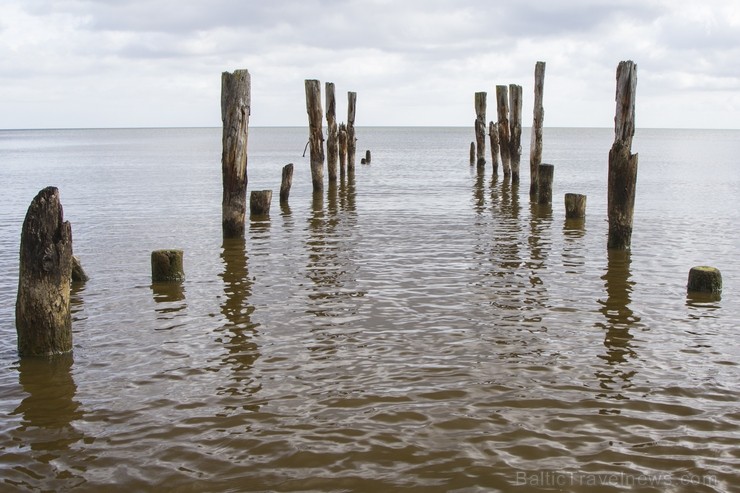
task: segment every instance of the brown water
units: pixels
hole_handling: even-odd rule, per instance
[[[470,129],[362,129],[358,146],[373,150],[373,163],[317,200],[311,197],[307,159],[301,159],[306,129],[254,129],[250,137],[250,189],[278,188],[282,164],[296,162],[290,210],[273,203],[271,221],[250,222],[245,241],[220,239],[220,133],[218,129],[0,132],[1,177],[9,195],[0,215],[0,364],[0,477],[5,491],[740,491],[738,327],[740,274],[736,220],[740,175],[735,164],[740,145],[740,131],[638,131],[633,148],[641,155],[632,253],[606,252],[606,157],[613,134],[607,129],[548,129],[544,159],[556,165],[553,207],[529,204],[527,171],[520,186],[476,174],[467,164]],[[17,359],[13,313],[20,223],[34,193],[47,184],[59,185],[67,219],[72,222],[75,248],[92,279],[73,291],[75,353],[51,360]],[[181,285],[151,285],[149,263],[151,249],[183,247],[187,280]],[[722,269],[725,287],[721,299],[688,298],[684,288],[690,266],[708,263]],[[565,222],[562,196],[566,191],[589,194],[586,222]]]

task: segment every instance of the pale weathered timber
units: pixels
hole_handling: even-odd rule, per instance
[[[538,178],[538,168],[542,161],[543,145],[543,135],[544,113],[543,100],[545,68],[545,62],[537,61],[535,68],[534,106],[533,113],[533,124],[531,133],[530,156],[530,197],[531,199],[537,196]]]
[[[476,146],[474,141],[471,141],[469,154],[470,154],[470,164],[472,167],[475,163],[476,159]]]
[[[166,249],[164,250],[156,250],[151,253],[152,282],[175,282],[184,280],[183,257],[183,250],[177,249]]]
[[[476,117],[475,124],[476,146],[476,162],[478,170],[481,171],[485,168],[486,141],[485,137],[486,131],[486,120],[487,98],[487,92],[475,92],[475,107]]]
[[[293,175],[294,167],[293,163],[289,163],[282,168],[281,182],[280,193],[280,205],[287,205],[289,200],[290,191],[292,186],[292,179]]]
[[[552,204],[552,188],[554,173],[554,165],[550,164],[541,164],[539,167],[538,172],[540,179],[538,190],[538,204]]]
[[[248,129],[251,101],[250,75],[247,70],[237,70],[232,73],[225,72],[222,74],[221,109],[223,127],[222,142],[222,163],[223,185],[222,212],[222,228],[224,237],[239,237],[244,235],[245,227],[247,179],[247,151]]]
[[[328,82],[325,85],[326,114],[327,126],[327,134],[326,149],[327,157],[328,179],[330,183],[337,181],[338,140],[338,130],[336,118],[336,111],[335,88],[334,83]]]
[[[492,121],[489,124],[489,135],[491,151],[492,161],[492,169],[493,175],[498,175],[498,169],[501,163],[500,152],[499,147],[499,135],[498,124]]]
[[[250,194],[250,216],[253,218],[269,218],[272,195],[272,190],[253,190]]]
[[[356,148],[356,144],[357,140],[355,132],[356,102],[357,96],[356,92],[348,92],[348,109],[347,132],[347,164],[348,170],[354,171],[355,166]]]
[[[571,193],[566,193],[564,197],[566,219],[580,219],[585,217],[587,197],[586,195]]]
[[[499,137],[499,145],[502,164],[503,173],[505,177],[511,176],[511,146],[509,116],[509,104],[508,87],[505,85],[496,85],[497,106],[497,110]]]
[[[512,183],[518,183],[520,179],[521,147],[522,119],[522,86],[513,84],[509,84],[510,109],[510,156],[512,179]]]
[[[720,294],[722,290],[722,280],[721,273],[718,268],[707,266],[697,266],[691,268],[688,276],[687,291],[690,293],[697,293]]]
[[[635,127],[634,119],[637,76],[637,66],[631,61],[623,61],[618,64],[617,75],[615,129],[615,139],[609,154],[608,195],[608,217],[609,221],[608,244],[608,249],[629,249],[631,245],[638,159],[638,155],[630,153]]]
[[[15,310],[18,352],[20,356],[46,356],[72,351],[71,313],[70,308],[70,291],[72,267],[72,235],[70,222],[64,220],[58,188],[48,187],[40,191],[32,201],[27,211],[21,232],[18,292]]]
[[[346,126],[343,122],[339,126],[338,134],[339,150],[340,177],[344,177],[346,167],[348,151],[348,135]]]
[[[310,165],[311,170],[313,193],[323,192],[323,174],[324,154],[323,141],[322,110],[320,88],[320,81],[313,79],[307,79],[305,82],[306,104],[309,122]]]
[[[84,283],[88,281],[89,277],[82,266],[81,262],[78,257],[73,255],[72,258],[72,265],[71,278],[72,282]]]

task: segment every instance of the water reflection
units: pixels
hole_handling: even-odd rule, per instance
[[[231,369],[233,380],[218,388],[218,394],[228,394],[236,396],[255,393],[261,388],[261,384],[254,376],[251,371],[260,354],[256,339],[258,335],[257,326],[251,319],[255,307],[248,302],[251,295],[252,283],[249,277],[245,238],[224,239],[222,247],[221,259],[224,265],[224,271],[221,275],[224,285],[224,299],[220,309],[227,322],[222,330],[224,335],[217,340],[227,350],[223,358],[224,366]],[[257,410],[243,402],[239,402],[240,407]]]
[[[55,461],[65,455],[72,445],[84,439],[84,434],[75,428],[74,422],[82,418],[84,414],[79,403],[75,398],[77,387],[72,375],[73,355],[69,353],[48,358],[22,358],[18,364],[19,382],[24,392],[28,394],[11,414],[22,416],[21,426],[12,432],[18,447],[29,446],[34,453],[35,464],[27,464],[21,469],[16,468],[14,472],[6,475],[7,480],[28,485],[30,490],[40,487],[54,489],[57,480],[66,485],[70,478],[79,477]]]
[[[605,390],[616,390],[617,394],[609,397],[618,399],[627,398],[617,391],[632,387],[631,381],[636,372],[628,363],[637,356],[632,341],[634,337],[629,331],[641,320],[634,313],[630,306],[632,289],[635,283],[631,279],[631,253],[627,250],[608,250],[608,258],[606,271],[602,278],[605,282],[606,300],[599,300],[600,310],[605,319],[605,323],[598,323],[597,326],[604,329],[604,343],[606,353],[598,356],[609,366],[597,371],[596,375],[600,382],[601,388]]]

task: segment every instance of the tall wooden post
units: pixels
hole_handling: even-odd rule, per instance
[[[512,178],[512,183],[518,183],[520,179],[521,145],[522,121],[522,86],[513,84],[509,84],[510,108],[510,154]]]
[[[335,182],[337,178],[338,139],[338,131],[336,117],[335,84],[327,81],[325,88],[327,131],[327,141],[326,145],[327,153],[327,165],[329,178],[329,182]]]
[[[498,175],[498,168],[501,162],[499,149],[500,145],[499,144],[499,133],[498,124],[492,121],[489,124],[489,135],[491,151],[493,175]]]
[[[341,123],[339,126],[338,134],[339,154],[340,174],[341,178],[345,176],[345,172],[347,160],[348,152],[348,135],[345,123]]]
[[[314,79],[312,80],[305,80],[306,104],[309,122],[310,163],[313,189],[314,193],[323,192],[323,168],[324,160],[323,139],[322,110],[320,90],[320,82]]]
[[[347,133],[347,156],[348,154],[347,165],[349,171],[354,171],[355,167],[356,144],[355,125],[354,127],[356,111],[356,99],[357,97],[356,92],[348,92],[348,110]]]
[[[222,143],[222,163],[223,185],[222,214],[223,237],[239,237],[244,235],[245,227],[247,176],[247,142],[251,100],[250,76],[247,70],[237,70],[232,73],[222,72],[221,109],[223,126]]]
[[[623,61],[618,64],[617,73],[615,130],[615,139],[609,154],[608,197],[608,217],[609,221],[608,244],[608,249],[630,249],[631,241],[638,161],[638,155],[630,153],[635,126],[634,121],[637,65],[630,61]]]
[[[511,176],[511,155],[509,117],[509,106],[508,87],[504,85],[496,85],[498,126],[499,132],[499,143],[503,172],[505,177]]]
[[[292,186],[292,179],[293,175],[294,167],[293,163],[289,163],[282,168],[281,183],[280,192],[279,196],[281,205],[287,205],[289,200],[290,190]]]
[[[44,356],[68,352],[72,350],[70,299],[70,290],[72,267],[72,235],[70,222],[64,221],[58,188],[48,187],[39,192],[29,206],[21,231],[19,276],[18,291],[15,312],[18,351],[20,356]]]
[[[487,96],[487,92],[475,92],[475,107],[476,117],[475,124],[476,146],[476,161],[478,170],[482,171],[485,166],[486,141],[485,137],[486,131],[486,116]]]
[[[533,122],[531,135],[530,156],[530,197],[531,199],[537,196],[537,189],[539,181],[538,176],[538,168],[542,161],[543,143],[543,128],[544,116],[543,99],[545,68],[545,62],[537,61],[535,68],[535,80],[534,99]]]

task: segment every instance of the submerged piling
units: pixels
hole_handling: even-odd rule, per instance
[[[531,132],[530,157],[530,199],[536,197],[539,180],[538,175],[538,170],[542,160],[543,146],[543,130],[544,114],[543,101],[545,66],[545,62],[537,61],[535,68],[534,107],[533,112],[533,124]]]
[[[538,173],[540,180],[538,190],[538,204],[552,204],[552,188],[554,172],[554,165],[550,164],[541,164],[538,169]]]
[[[617,73],[615,131],[615,139],[609,154],[608,195],[608,218],[609,222],[608,243],[608,249],[630,249],[631,241],[637,173],[638,155],[631,153],[631,147],[634,134],[635,96],[637,78],[636,74],[637,66],[631,61],[623,61],[618,64]]]
[[[166,250],[156,250],[151,253],[152,282],[175,282],[184,280],[183,257],[183,250],[177,249],[168,249]]]
[[[475,110],[476,114],[475,125],[476,147],[476,160],[478,171],[482,171],[485,167],[486,141],[485,137],[486,131],[486,118],[487,96],[487,92],[475,92]]]
[[[250,195],[250,217],[254,219],[259,218],[269,218],[270,209],[272,194],[272,190],[261,190],[257,191],[252,191]]]
[[[580,219],[585,217],[586,203],[587,199],[586,195],[571,193],[566,193],[564,197],[566,219]]]
[[[472,167],[475,163],[476,159],[476,146],[474,141],[471,141],[470,146],[469,156],[470,158],[470,164]]]
[[[707,266],[697,266],[690,269],[688,278],[687,289],[688,293],[705,293],[715,295],[721,294],[722,288],[722,277],[718,268]]]
[[[313,192],[318,193],[323,191],[323,169],[324,159],[323,140],[322,113],[320,87],[320,82],[314,79],[310,80],[308,78],[305,82],[306,104],[309,122],[310,165],[311,171]]]
[[[72,351],[72,341],[70,299],[70,290],[72,270],[72,235],[70,222],[64,220],[58,188],[48,187],[38,192],[28,208],[21,232],[18,290],[15,311],[18,352],[20,356],[46,356]]]
[[[335,88],[334,83],[326,82],[325,88],[327,131],[327,138],[326,145],[328,176],[329,182],[335,182],[337,178],[338,139],[338,132],[336,118],[336,111]]]
[[[510,156],[512,180],[513,183],[518,183],[520,179],[521,147],[522,119],[522,86],[514,84],[509,84],[510,109]]]
[[[499,143],[503,173],[505,177],[511,176],[511,153],[509,117],[509,106],[508,87],[505,85],[496,85],[498,127],[499,133]]]
[[[282,168],[281,182],[280,193],[280,205],[287,205],[289,200],[290,191],[292,186],[292,179],[293,175],[294,167],[293,163],[289,163]]]
[[[237,70],[232,73],[222,72],[221,110],[223,127],[222,140],[222,163],[223,185],[222,214],[222,227],[224,238],[244,236],[245,226],[247,178],[247,150],[248,128],[251,101],[250,76],[247,70]]]

